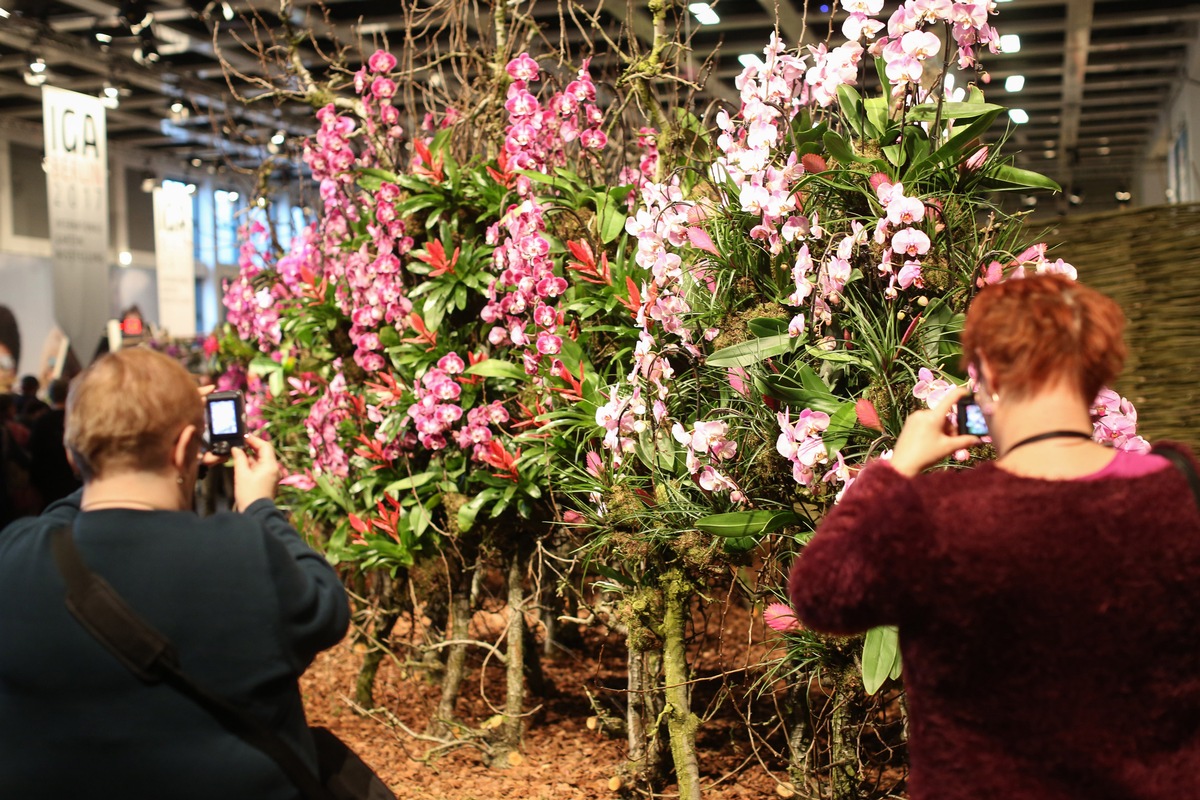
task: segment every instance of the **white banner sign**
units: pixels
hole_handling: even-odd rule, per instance
[[[43,96],[45,154],[50,220],[50,232],[54,261],[54,307],[58,324],[70,339],[71,347],[84,366],[90,362],[104,333],[109,314],[109,239],[108,172],[105,110],[99,98],[44,85]]]
[[[154,189],[155,246],[157,267],[158,323],[172,338],[190,338],[196,335],[195,274],[193,240],[193,197],[182,184],[172,182]]]

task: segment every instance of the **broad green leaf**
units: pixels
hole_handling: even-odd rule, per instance
[[[496,378],[509,378],[524,381],[530,379],[524,369],[504,360],[488,358],[465,369],[465,374]]]
[[[758,337],[764,337],[775,336],[787,333],[788,329],[789,321],[785,319],[771,318],[757,318],[748,321],[747,325],[750,331]]]
[[[851,145],[843,138],[838,134],[832,131],[827,131],[823,137],[823,141],[829,154],[843,164],[862,160],[853,150]]]
[[[695,522],[695,527],[715,536],[738,538],[754,536],[775,531],[802,520],[792,511],[752,510],[717,514],[704,517]]]
[[[825,446],[830,456],[844,448],[850,434],[857,424],[857,416],[855,402],[842,403],[831,416],[829,425],[824,437]]]
[[[748,536],[746,537],[736,537],[724,538],[722,542],[724,548],[727,552],[736,553],[748,552],[759,544],[759,538],[754,536]]]
[[[410,490],[424,485],[437,478],[440,473],[428,472],[424,472],[397,480],[387,485],[384,491],[388,494],[395,494],[401,492]]]
[[[1008,184],[1008,187],[998,186],[996,188],[1010,188],[1014,189],[1033,188],[1045,189],[1054,192],[1060,192],[1062,187],[1050,178],[1039,173],[1007,165],[1000,165],[988,177],[988,183]]]
[[[598,231],[603,242],[607,244],[617,239],[624,230],[627,218],[626,207],[623,201],[614,196],[614,192],[599,192],[596,197]]]
[[[786,334],[753,339],[723,348],[709,356],[705,361],[710,367],[743,367],[755,364],[770,357],[790,352],[797,340]]]
[[[588,566],[597,573],[614,581],[623,585],[632,587],[637,585],[634,581],[619,571],[601,563],[590,563]]]
[[[865,637],[862,659],[862,671],[864,688],[868,695],[875,694],[889,677],[898,677],[901,669],[901,659],[899,647],[898,630],[895,626],[883,626],[870,629]]]
[[[940,108],[940,120],[964,119],[976,117],[992,111],[999,112],[1004,110],[1002,106],[986,103],[954,102],[942,102]],[[939,117],[939,105],[935,103],[924,103],[910,107],[905,114],[907,120],[921,122],[931,122]]]
[[[862,99],[858,92],[847,84],[837,86],[837,96],[843,117],[861,139],[865,136],[863,124],[866,116]]]
[[[357,181],[358,185],[365,190],[371,192],[377,192],[383,183],[398,183],[398,177],[393,173],[389,171],[377,168],[364,168],[359,171],[360,175]]]

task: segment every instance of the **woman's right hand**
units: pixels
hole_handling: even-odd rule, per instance
[[[912,477],[957,451],[978,445],[981,439],[973,435],[959,435],[949,421],[948,417],[958,400],[971,392],[966,386],[957,386],[950,390],[934,408],[914,411],[906,420],[893,450],[893,455],[889,463],[895,470],[908,477]]]
[[[254,502],[261,499],[273,500],[276,494],[280,473],[275,451],[269,442],[251,434],[245,434],[245,447],[233,449],[231,454],[234,472],[234,497],[237,510],[242,513]]]

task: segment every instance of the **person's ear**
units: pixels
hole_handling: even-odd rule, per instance
[[[195,466],[198,454],[196,441],[197,427],[190,423],[181,430],[172,448],[172,465],[178,473],[185,474]]]
[[[995,373],[991,367],[986,357],[980,354],[979,359],[979,373],[989,394],[995,399],[999,395],[1001,387],[997,385]]]

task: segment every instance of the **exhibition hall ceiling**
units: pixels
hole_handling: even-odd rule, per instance
[[[260,64],[238,43],[279,24],[280,2],[253,0],[0,0],[0,127],[33,133],[41,113],[39,81],[87,93],[110,96],[109,137],[114,146],[162,153],[203,166],[228,161],[252,164],[284,139],[308,133],[311,123],[305,111],[264,102],[244,109],[232,101],[217,52],[248,77],[261,73]],[[1025,113],[1002,118],[993,135],[1009,130],[1010,146],[1020,165],[1053,175],[1079,198],[1128,190],[1134,166],[1146,151],[1163,158],[1171,141],[1151,141],[1162,107],[1186,79],[1186,50],[1197,37],[1200,3],[1183,0],[1016,0],[998,3],[997,29],[1007,38],[1008,51],[982,59],[991,81],[984,88],[989,99]],[[691,43],[690,66],[696,75],[708,74],[704,93],[693,98],[701,110],[721,101],[736,103],[735,80],[745,58],[760,52],[777,20],[779,32],[789,42],[815,43],[830,35],[838,42],[844,13],[830,0],[716,0],[711,14],[691,12],[679,2],[678,23]],[[292,0],[288,13],[295,24],[315,23],[320,36],[307,47],[309,64],[320,65],[316,50],[335,41],[370,49],[385,36],[396,50],[411,8],[435,5],[397,0]],[[574,0],[616,39],[621,35],[647,41],[653,30],[644,3],[625,0]],[[579,49],[583,38],[564,10],[570,0],[509,3],[537,19],[547,41],[556,41],[564,30]],[[611,56],[604,47],[596,57],[601,66]],[[886,0],[885,16],[899,3]]]

